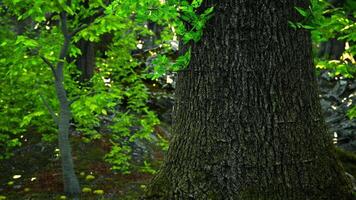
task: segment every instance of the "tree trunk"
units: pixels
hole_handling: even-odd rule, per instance
[[[337,60],[339,60],[343,53],[344,53],[345,47],[345,41],[341,41],[334,38],[332,38],[325,42],[322,42],[320,45],[319,51],[318,53],[318,57],[324,57],[328,59]]]
[[[77,47],[81,50],[82,54],[77,58],[76,64],[82,73],[80,79],[80,80],[82,83],[87,81],[91,79],[94,74],[95,64],[95,45],[93,42],[82,40],[81,40],[77,43]]]
[[[61,158],[61,162],[63,177],[64,191],[67,195],[71,197],[78,198],[80,193],[80,189],[79,182],[75,174],[73,161],[72,157],[69,137],[69,133],[71,114],[69,104],[64,87],[63,82],[56,81],[55,83],[57,94],[60,104],[60,112],[58,122],[58,129],[59,133],[58,138],[60,152]]]
[[[203,9],[215,5],[215,15],[207,24],[201,41],[192,45],[191,61],[188,69],[179,73],[177,83],[173,131],[173,136],[168,154],[163,166],[148,188],[146,199],[165,200],[205,199],[222,200],[346,200],[351,199],[351,186],[334,154],[334,148],[322,117],[312,59],[310,32],[306,30],[295,30],[288,26],[288,21],[296,22],[303,19],[295,11],[295,7],[308,8],[308,1],[286,0],[266,1],[226,0],[218,1],[208,0],[203,3]]]
[[[60,109],[59,116],[57,121],[58,125],[58,139],[61,158],[62,171],[63,175],[64,192],[75,200],[79,198],[80,191],[80,187],[79,182],[75,174],[73,161],[71,151],[71,147],[69,137],[69,132],[71,116],[70,103],[69,103],[66,91],[64,87],[64,60],[67,56],[70,44],[71,37],[68,32],[67,25],[67,15],[64,11],[60,13],[61,21],[61,29],[64,37],[64,41],[62,47],[60,51],[59,60],[55,69],[51,66],[52,71],[55,78],[55,87]]]

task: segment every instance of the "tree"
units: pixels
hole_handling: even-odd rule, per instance
[[[138,38],[154,34],[144,25],[149,19],[166,27],[168,19],[160,16],[159,8],[162,4],[159,0],[133,1],[92,1],[84,6],[82,1],[77,0],[59,1],[10,1],[6,0],[1,3],[0,11],[8,22],[10,18],[22,25],[21,30],[14,34],[11,23],[0,22],[5,29],[0,31],[1,42],[0,49],[0,56],[1,92],[10,94],[0,100],[1,111],[0,136],[0,148],[7,151],[1,154],[0,159],[9,157],[8,151],[19,145],[19,140],[15,137],[21,133],[26,136],[27,129],[32,128],[44,132],[49,129],[51,134],[51,138],[58,139],[61,158],[64,189],[65,193],[75,198],[79,197],[80,189],[75,173],[69,137],[72,130],[76,131],[85,142],[103,137],[99,130],[105,120],[106,130],[110,130],[110,140],[113,150],[106,155],[105,160],[113,164],[113,169],[123,172],[128,172],[130,168],[130,162],[131,144],[137,140],[150,139],[153,128],[159,121],[154,113],[149,109],[147,104],[149,96],[148,90],[144,83],[149,71],[142,66],[142,61],[135,59],[130,53],[137,48]],[[88,84],[79,83],[78,79],[80,75],[74,61],[82,52],[74,45],[80,41],[99,43],[105,34],[110,34],[112,40],[102,54],[94,58],[90,62],[96,61],[96,73],[84,74]],[[83,52],[85,58],[87,52]]]
[[[307,29],[292,28],[290,23],[301,22],[305,19],[295,8],[308,9],[309,5],[308,1],[219,1],[205,0],[198,12],[214,6],[214,17],[206,23],[206,28],[200,41],[191,46],[191,61],[188,68],[179,72],[177,82],[175,108],[175,122],[169,151],[163,166],[150,185],[145,198],[150,199],[241,199],[246,200],[269,199],[293,200],[300,199],[330,199],[341,200],[352,199],[350,182],[345,176],[341,166],[335,157],[334,148],[322,117],[312,58],[310,33]]]

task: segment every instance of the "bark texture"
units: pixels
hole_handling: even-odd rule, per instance
[[[207,199],[218,200],[345,200],[351,199],[350,184],[334,154],[334,148],[324,123],[318,96],[312,59],[310,35],[306,30],[294,30],[288,26],[288,21],[301,21],[302,17],[295,12],[294,6],[308,8],[308,1],[290,0],[261,0],[257,1],[237,0],[223,0],[217,1],[209,0],[204,2],[203,9],[215,5],[215,15],[207,24],[204,34],[200,42],[193,44],[192,49],[191,62],[187,70],[181,71],[178,76],[176,94],[173,134],[169,151],[163,166],[148,188],[146,199],[165,200]]]

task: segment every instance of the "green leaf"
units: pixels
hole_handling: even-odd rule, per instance
[[[309,14],[307,10],[306,12],[303,8],[297,7],[294,8],[298,11],[298,13],[305,17],[307,17]]]

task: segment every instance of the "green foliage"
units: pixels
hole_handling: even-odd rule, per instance
[[[25,133],[26,129],[29,124],[41,124],[41,131],[49,133],[53,130],[53,126],[49,116],[46,110],[43,106],[39,97],[44,90],[49,96],[53,90],[47,84],[51,79],[51,75],[44,66],[36,66],[42,62],[39,58],[35,58],[29,55],[29,49],[36,47],[39,41],[29,39],[25,36],[16,36],[12,30],[13,21],[8,13],[1,9],[1,13],[5,21],[0,22],[2,28],[0,32],[1,43],[0,48],[0,72],[1,76],[0,85],[0,93],[2,94],[0,100],[0,136],[0,153],[1,151],[0,159],[9,157],[12,149],[20,145],[20,135]],[[38,85],[41,78],[37,75],[41,75],[46,84]]]
[[[167,40],[173,40],[171,22],[177,12],[165,12],[177,9],[173,5],[162,3],[158,0],[134,0],[126,1],[114,0],[109,3],[101,0],[90,1],[87,6],[79,0],[65,1],[46,1],[42,0],[16,1],[6,0],[2,2],[0,11],[5,21],[1,22],[0,36],[1,40],[0,49],[0,72],[1,76],[0,89],[2,96],[0,100],[0,146],[1,152],[0,159],[8,157],[12,149],[20,145],[20,135],[25,133],[31,128],[42,134],[45,141],[50,141],[56,139],[56,126],[52,116],[58,115],[59,106],[53,85],[53,75],[51,69],[43,60],[47,60],[54,64],[59,61],[58,56],[64,39],[59,26],[59,13],[64,12],[68,14],[68,28],[70,32],[75,32],[70,45],[69,54],[73,59],[83,54],[74,44],[80,40],[90,41],[100,43],[105,35],[110,35],[112,40],[105,51],[96,56],[96,72],[92,78],[84,84],[78,80],[81,73],[70,59],[65,60],[64,78],[65,87],[71,103],[71,109],[73,120],[73,127],[85,143],[108,136],[113,141],[112,149],[104,159],[113,164],[113,169],[125,172],[130,171],[131,144],[138,140],[150,140],[150,135],[153,131],[153,127],[159,123],[157,116],[146,106],[149,99],[149,92],[144,82],[147,77],[147,71],[141,68],[142,62],[132,56],[132,51],[136,50],[140,38],[154,35],[153,31],[147,28],[146,23],[154,22],[163,27],[165,31],[158,43],[163,43]],[[17,26],[22,26],[23,30],[16,33]],[[165,44],[160,44],[169,51],[170,47]]]
[[[354,78],[356,71],[356,63],[354,58],[356,57],[356,46],[354,45],[356,41],[356,23],[355,19],[356,15],[356,4],[352,1],[347,0],[343,7],[339,8],[334,7],[326,1],[317,0],[313,0],[311,9],[313,16],[309,23],[312,28],[312,37],[314,42],[319,46],[321,42],[325,42],[333,38],[341,40],[347,44],[347,47],[339,60],[330,60],[327,58],[317,58],[316,56],[315,62],[318,69],[330,70],[330,76],[342,76],[346,78]],[[356,117],[355,107],[350,109],[348,113],[349,118],[351,119]]]
[[[165,55],[158,55],[154,60],[152,63],[154,67],[154,73],[149,75],[148,77],[152,79],[158,79],[158,78],[163,76],[167,71],[166,69],[169,69],[172,64],[171,65],[171,60]]]
[[[170,0],[161,5],[158,11],[149,12],[150,20],[164,26],[164,28],[161,34],[161,38],[163,41],[181,41],[183,45],[187,45],[191,41],[198,42],[202,36],[205,25],[209,19],[213,16],[213,6],[202,11],[197,11],[201,8],[202,0],[194,0],[190,3],[187,1]],[[153,62],[153,73],[151,72],[150,66],[146,69],[147,77],[155,80],[170,72],[175,72],[187,67],[190,60],[190,50],[189,50],[175,60],[173,60],[166,55],[160,54],[156,56]],[[160,39],[158,42],[162,42]]]
[[[153,169],[149,163],[150,162],[144,161],[144,166],[141,167],[140,171],[146,173],[151,174],[155,174],[158,172],[154,169]]]
[[[185,28],[187,27],[182,24],[178,27],[178,33],[182,35],[182,39],[185,44],[192,40],[195,42],[199,41],[203,34],[203,30],[207,21],[212,17],[213,13],[213,7],[211,7],[205,10],[200,14],[197,13],[197,9],[201,6],[202,0],[193,0],[191,4],[190,4],[186,1],[182,1],[181,5],[180,6],[181,17],[182,21],[189,25],[189,29]]]
[[[335,7],[326,0],[312,0],[311,5],[308,9],[304,9],[296,7],[296,11],[304,18],[302,22],[290,22],[291,26],[296,29],[299,28],[310,29],[312,34],[312,38],[316,47],[320,46],[322,42],[326,42],[331,39],[336,39],[346,43],[346,47],[341,58],[337,60],[331,60],[326,57],[318,58],[320,57],[315,56],[315,61],[317,69],[326,70],[330,71],[330,75],[333,77],[338,76],[342,76],[346,78],[354,78],[356,71],[356,63],[355,59],[356,55],[356,48],[355,44],[356,40],[356,23],[355,19],[356,15],[356,3],[351,0],[347,0],[343,6],[344,7]],[[349,110],[348,115],[351,119],[356,117],[355,107]]]
[[[316,64],[317,69],[323,69],[330,70],[330,71],[329,75],[333,77],[342,75],[344,77],[349,78],[353,78],[355,73],[356,73],[356,69],[354,65],[350,63],[345,63],[341,61],[335,60],[330,60],[316,59],[317,65]]]
[[[105,156],[105,160],[113,164],[112,169],[114,170],[118,170],[126,174],[130,173],[129,168],[130,170],[129,160],[130,162],[131,157],[129,156],[131,151],[131,149],[130,147],[126,145],[120,146],[116,144],[114,144],[111,151]]]
[[[348,115],[350,119],[356,118],[356,106],[352,108],[351,108],[348,113]]]
[[[173,62],[165,55],[158,55],[154,60],[152,64],[153,64],[154,68],[154,73],[148,73],[148,75],[147,77],[155,80],[161,77],[167,73],[167,71],[170,72],[176,72],[187,67],[190,61],[190,49],[182,55],[180,56]]]
[[[301,28],[313,30],[312,31],[313,40],[318,43],[321,42],[326,41],[331,38],[343,39],[347,41],[355,41],[356,38],[355,35],[356,26],[354,20],[351,18],[356,16],[356,8],[354,3],[348,0],[344,7],[340,8],[336,8],[331,4],[324,0],[311,0],[311,6],[307,9],[300,8],[295,6],[296,11],[304,18],[301,22],[290,22],[290,25],[294,28]]]

